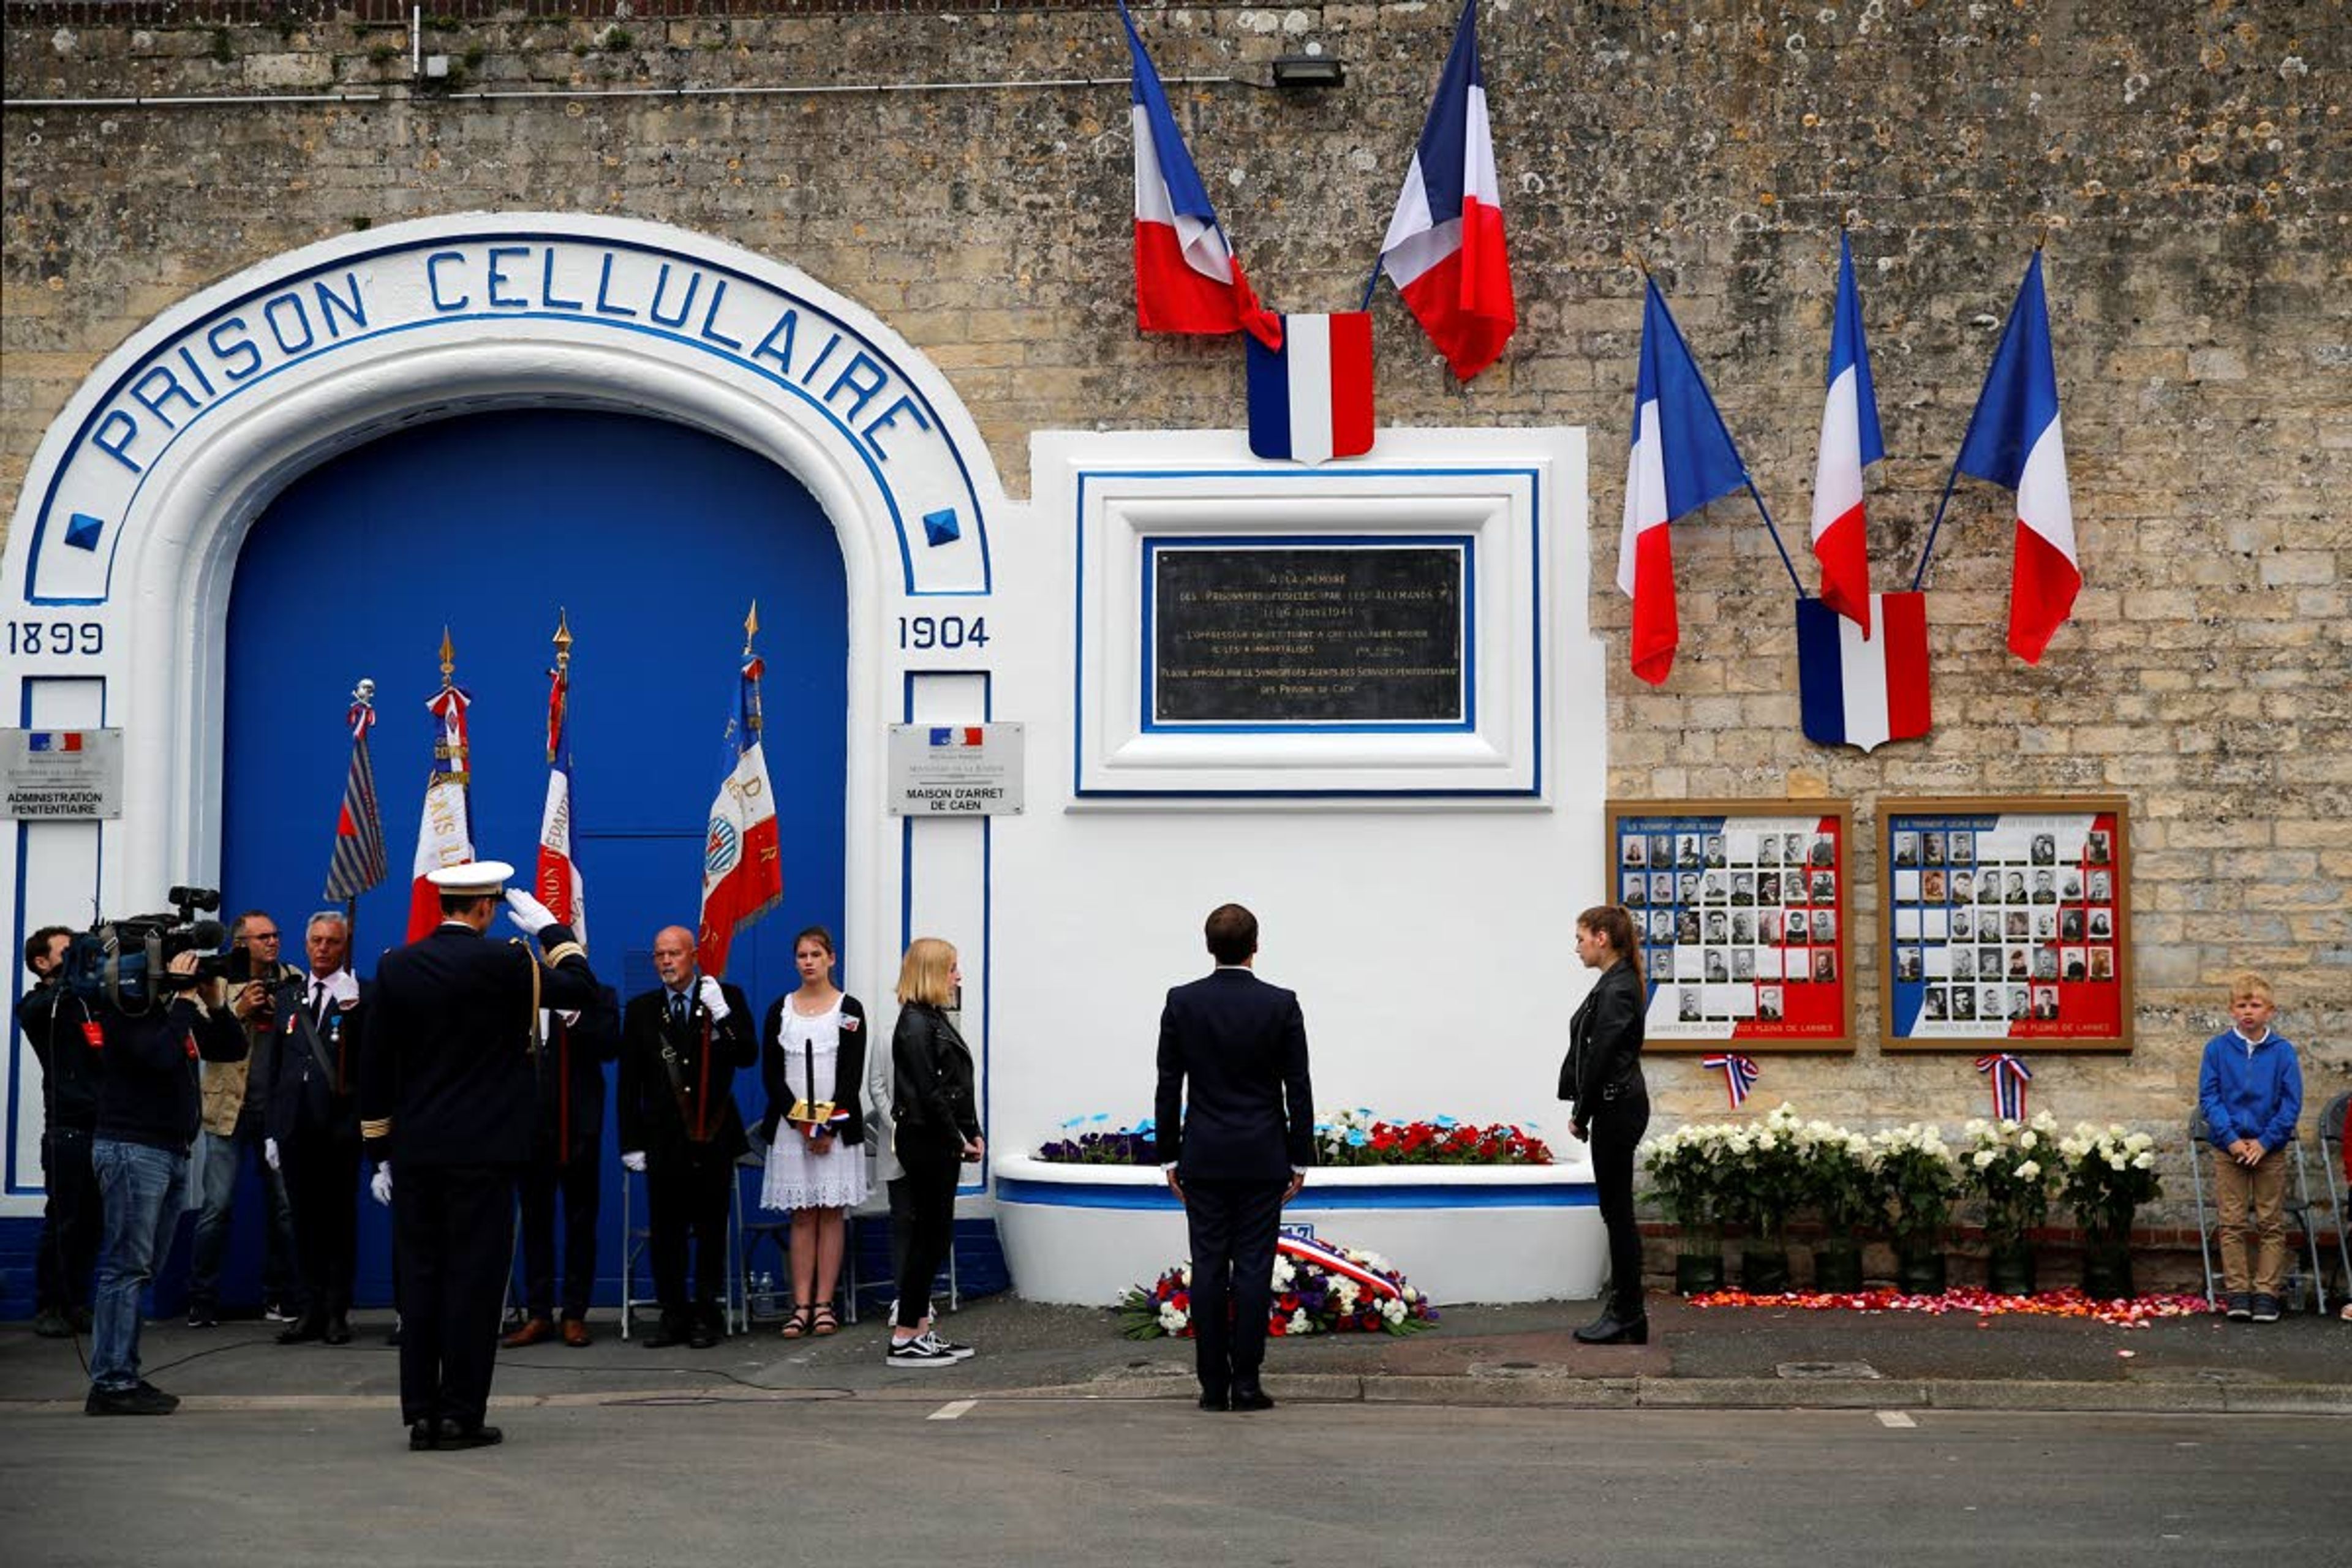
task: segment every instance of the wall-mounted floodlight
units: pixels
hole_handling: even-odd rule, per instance
[[[1272,83],[1277,89],[1339,88],[1345,83],[1344,63],[1339,58],[1317,54],[1279,56],[1272,63]]]

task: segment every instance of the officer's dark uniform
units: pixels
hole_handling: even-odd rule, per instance
[[[618,998],[610,987],[603,988],[596,1005],[580,1013],[573,1024],[553,1017],[539,1062],[537,1126],[532,1154],[520,1183],[526,1303],[531,1320],[551,1321],[559,1304],[555,1282],[556,1207],[559,1193],[563,1205],[563,1266],[560,1311],[567,1321],[584,1319],[594,1278],[605,1089],[604,1065],[615,1059],[620,1045]]]
[[[36,1260],[36,1307],[42,1331],[61,1333],[77,1322],[86,1324],[103,1219],[101,1196],[90,1160],[102,1057],[91,1037],[92,1009],[58,979],[46,979],[20,999],[16,1014],[43,1070],[43,1121],[40,1154],[46,1196],[43,1226]]]
[[[616,1117],[620,1148],[646,1153],[651,1262],[663,1316],[660,1343],[692,1335],[706,1345],[722,1331],[719,1308],[726,1268],[726,1237],[737,1161],[750,1147],[731,1089],[736,1071],[757,1061],[758,1040],[747,1001],[740,987],[721,983],[729,1016],[714,1021],[698,997],[699,975],[674,1001],[663,985],[629,1000],[624,1020]],[[695,1245],[695,1287],[688,1295],[687,1265],[689,1235]]]
[[[516,1178],[530,1157],[536,1108],[531,1045],[538,1008],[585,1009],[596,1005],[601,992],[579,943],[561,923],[541,930],[545,968],[522,945],[488,939],[462,922],[452,921],[383,957],[378,967],[362,1065],[361,1114],[367,1154],[392,1163],[395,1258],[403,1317],[402,1418],[412,1426],[412,1442],[480,1431],[491,1382],[508,1262]]]
[[[302,1320],[279,1337],[284,1343],[319,1337],[337,1345],[350,1341],[348,1320],[355,1268],[356,1219],[361,1154],[358,1093],[367,992],[347,1005],[339,1002],[308,972],[297,972],[275,992],[266,1131],[278,1143],[280,1173],[285,1180],[308,1309]]]

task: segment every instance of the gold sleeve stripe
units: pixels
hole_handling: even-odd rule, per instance
[[[390,1137],[392,1123],[391,1118],[363,1120],[361,1129],[363,1140],[378,1140]]]
[[[544,956],[544,962],[549,968],[556,967],[567,958],[578,957],[584,961],[585,957],[584,946],[577,942],[567,942],[547,951]]]

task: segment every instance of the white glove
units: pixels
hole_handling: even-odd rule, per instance
[[[265,1161],[268,1168],[273,1172],[280,1170],[280,1153],[278,1141],[273,1138],[266,1138],[264,1147]]]
[[[519,889],[509,888],[505,894],[510,920],[529,935],[536,938],[541,931],[557,922],[554,914],[542,904]]]
[[[719,982],[712,976],[703,975],[699,982],[698,995],[713,1023],[720,1022],[730,1016],[730,1011]]]
[[[646,1167],[646,1153],[641,1151],[627,1151],[621,1154],[622,1164],[630,1172],[641,1173],[645,1172]]]
[[[388,1162],[380,1162],[370,1183],[370,1193],[379,1204],[387,1206],[391,1205],[393,1190],[393,1176]]]

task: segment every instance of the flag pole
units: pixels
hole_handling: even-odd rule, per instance
[[[355,745],[362,742],[366,731],[375,722],[372,700],[376,686],[371,678],[362,677],[352,691],[352,705],[346,717],[352,728]],[[360,950],[357,942],[357,893],[348,892],[343,901],[346,933],[346,961],[355,967]]]
[[[1911,586],[1913,593],[1921,590],[1948,504],[1954,491],[1958,479],[1959,456],[1956,455],[1955,460],[1942,492]],[[1964,438],[1963,450],[1967,447]]]

